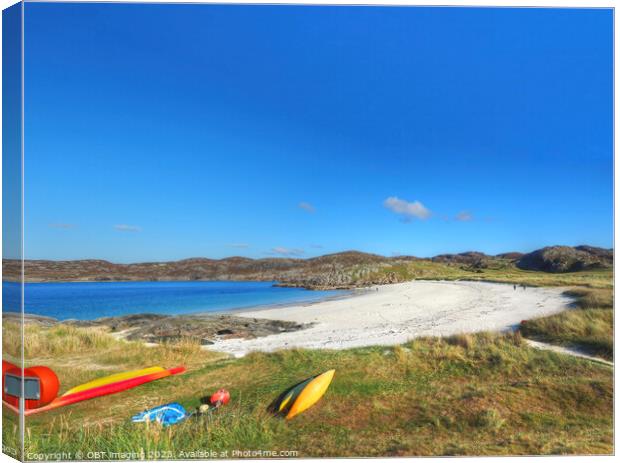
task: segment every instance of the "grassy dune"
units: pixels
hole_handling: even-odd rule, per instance
[[[29,364],[47,364],[59,374],[62,391],[90,379],[143,366],[185,364],[189,371],[182,376],[168,378],[121,393],[28,418],[26,452],[34,455],[65,452],[64,458],[99,459],[121,459],[127,456],[108,452],[126,452],[131,458],[187,458],[240,457],[234,451],[268,451],[276,453],[250,454],[255,457],[276,456],[282,457],[357,456],[554,454],[608,454],[613,452],[613,376],[609,367],[573,357],[530,348],[522,341],[521,334],[558,343],[580,344],[610,359],[613,345],[613,304],[611,272],[585,272],[581,274],[554,275],[508,269],[485,269],[470,278],[521,283],[568,286],[577,300],[577,308],[554,316],[527,321],[520,333],[463,335],[446,338],[423,338],[395,347],[374,347],[343,350],[287,350],[269,354],[252,354],[240,360],[203,350],[194,342],[148,347],[136,342],[119,341],[103,329],[28,325],[25,349]],[[283,390],[307,376],[332,368],[337,370],[333,384],[319,404],[290,422],[271,416],[265,408]],[[199,405],[200,399],[223,386],[232,392],[231,404],[211,415],[191,418],[168,429],[129,422],[131,415],[153,406],[178,400],[190,411]],[[430,271],[423,272],[416,278],[462,279],[473,272],[433,263]],[[17,448],[17,423],[5,409],[3,437],[8,448]],[[3,324],[5,354],[14,354],[15,326]],[[421,271],[420,263],[413,263],[406,272]]]
[[[239,360],[216,360],[211,354],[166,346],[152,349],[113,340],[110,356],[100,354],[91,359],[88,375],[110,373],[94,365],[117,364],[119,350],[130,354],[123,367],[137,366],[135,354],[145,355],[139,366],[164,361],[189,364],[191,370],[183,376],[166,379],[120,394],[87,402],[27,419],[27,453],[81,452],[84,459],[89,452],[111,450],[170,458],[192,457],[181,452],[203,449],[219,452],[241,450],[296,451],[298,456],[462,455],[578,453],[610,453],[612,449],[612,376],[609,368],[578,359],[530,349],[523,344],[519,335],[484,334],[421,339],[399,346],[330,351],[289,350],[271,354],[253,354]],[[289,422],[270,416],[265,408],[283,389],[309,375],[335,367],[338,373],[326,396],[316,407]],[[199,405],[200,397],[224,386],[232,392],[231,404],[209,417],[192,418],[170,429],[129,423],[129,417],[144,408],[175,400],[190,409]],[[46,362],[58,371],[65,390],[77,381],[68,360],[50,359]],[[8,427],[4,435],[6,443],[16,442],[16,428]],[[67,357],[79,362],[82,356],[74,352]]]
[[[603,357],[609,360],[613,360],[613,292],[611,288],[605,289],[578,288],[566,292],[576,298],[576,309],[551,316],[527,321],[521,325],[521,331],[525,336],[557,344],[578,346],[589,353]]]

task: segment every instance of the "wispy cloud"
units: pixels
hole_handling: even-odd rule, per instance
[[[298,207],[310,213],[314,213],[316,210],[316,208],[311,204],[307,202],[300,202],[298,205]]]
[[[66,230],[77,228],[75,224],[65,223],[53,223],[49,224],[49,226],[50,228]]]
[[[392,197],[388,197],[383,203],[384,207],[385,207],[396,214],[401,215],[406,222],[414,219],[426,220],[431,215],[431,211],[424,206],[421,202],[416,200],[412,202],[394,196]]]
[[[279,247],[276,247],[272,248],[270,254],[275,255],[288,256],[286,257],[300,256],[304,254],[306,252],[302,249],[298,248],[290,248],[278,246]]]
[[[247,243],[232,243],[228,244],[229,247],[245,249],[245,248],[249,248],[251,246]]]
[[[114,225],[114,229],[118,231],[125,232],[138,232],[142,231],[141,227],[133,225],[123,224],[116,224],[118,225]]]
[[[458,213],[455,218],[459,221],[469,221],[473,220],[473,216],[470,212],[466,211],[462,211]]]

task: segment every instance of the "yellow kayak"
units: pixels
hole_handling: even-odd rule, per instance
[[[335,374],[335,370],[332,369],[316,376],[311,377],[293,386],[280,395],[270,406],[269,409],[276,414],[285,416],[286,419],[290,419],[306,410],[318,402],[327,390]]]
[[[100,378],[77,386],[69,390],[62,395],[65,396],[97,387],[102,386],[120,381],[122,381],[164,371],[166,369],[156,366],[153,367],[116,374]]]
[[[290,408],[303,389],[316,377],[312,377],[299,383],[288,390],[284,395],[278,407],[277,408],[278,412],[285,413],[287,412],[287,406]]]

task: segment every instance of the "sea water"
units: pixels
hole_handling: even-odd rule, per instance
[[[300,288],[290,288],[276,287],[273,282],[203,281],[151,281],[141,282],[25,283],[24,288],[24,313],[53,317],[60,320],[71,319],[93,319],[104,317],[143,313],[151,313],[171,315],[208,312],[213,313],[253,307],[307,303],[343,294],[343,291],[312,291]],[[20,311],[20,284],[11,282],[3,282],[3,311]]]

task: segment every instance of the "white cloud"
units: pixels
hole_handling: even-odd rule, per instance
[[[421,202],[417,201],[410,202],[394,196],[386,199],[383,204],[386,208],[397,214],[403,216],[408,221],[416,218],[422,220],[426,219],[432,214]]]
[[[232,243],[228,244],[228,246],[236,248],[241,248],[246,249],[244,248],[248,248],[251,246],[247,243]]]
[[[49,224],[50,229],[51,228],[60,229],[66,230],[76,228],[76,226],[75,224],[65,223],[53,223]]]
[[[280,246],[271,249],[271,254],[279,255],[284,256],[299,256],[304,254],[306,252],[302,249],[296,248],[288,248]]]
[[[118,231],[125,232],[138,232],[142,231],[141,227],[132,225],[122,224],[116,224],[118,225],[114,225],[114,229]]]
[[[455,218],[459,221],[469,221],[473,220],[473,216],[470,212],[466,211],[462,211],[458,213]]]
[[[307,202],[300,202],[298,205],[298,207],[310,213],[314,213],[316,211],[315,207],[311,204]]]

